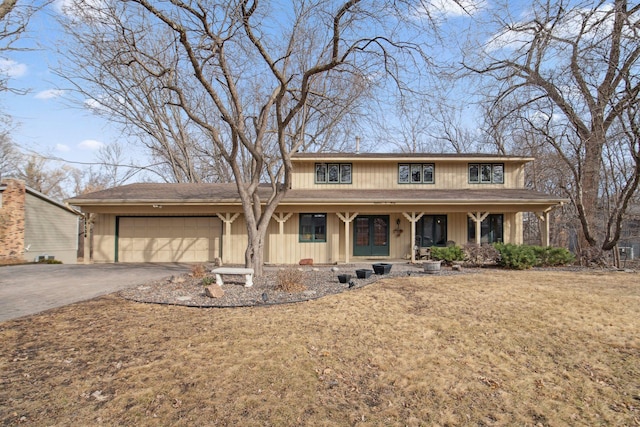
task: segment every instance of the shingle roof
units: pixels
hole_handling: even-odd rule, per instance
[[[71,204],[82,205],[91,202],[118,204],[122,204],[142,202],[148,203],[157,202],[188,202],[195,203],[199,202],[234,201],[241,202],[236,184],[230,183],[219,184],[203,183],[198,184],[190,183],[135,183],[112,188],[74,197],[67,201]],[[263,184],[260,188],[261,195],[267,197],[271,192],[271,187]]]
[[[343,152],[335,153],[316,153],[300,152],[292,155],[292,160],[313,160],[317,161],[328,160],[355,161],[360,160],[395,160],[399,161],[408,160],[417,160],[424,161],[448,159],[457,160],[462,162],[467,161],[477,161],[500,162],[506,161],[525,162],[534,161],[533,157],[506,155],[479,153],[467,153],[463,154],[453,153],[357,153],[347,153]]]
[[[282,202],[283,205],[303,204],[327,205],[331,204],[340,205],[399,203],[422,205],[433,204],[512,204],[543,203],[558,204],[565,201],[565,199],[526,189],[477,189],[449,190],[427,189],[346,189],[340,186],[335,189],[305,190],[300,189],[290,190]],[[241,201],[235,184],[182,184],[138,183],[113,188],[75,197],[67,201],[71,204],[79,206],[96,205],[172,204],[217,204],[221,203],[240,204]],[[266,200],[272,193],[270,185],[261,185],[259,192],[262,200]]]

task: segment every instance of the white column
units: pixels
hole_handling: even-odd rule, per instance
[[[272,214],[272,218],[278,222],[279,226],[278,247],[281,249],[277,251],[277,255],[275,256],[275,260],[271,260],[271,262],[281,263],[284,261],[284,257],[282,255],[285,247],[284,236],[284,223],[289,219],[290,219],[293,213],[279,213],[281,212]]]
[[[416,259],[415,258],[415,249],[416,243],[415,245],[416,235],[416,224],[419,219],[424,215],[424,212],[419,213],[415,212],[407,213],[409,212],[402,212],[403,216],[410,222],[411,226],[411,240],[410,244],[411,258],[411,263],[415,263]]]
[[[83,217],[84,221],[84,240],[83,244],[84,246],[83,255],[84,253],[83,260],[83,264],[91,264],[91,238],[93,218],[94,214],[88,213]]]
[[[475,225],[475,243],[479,245],[481,244],[481,223],[489,214],[489,212],[483,212],[485,213],[479,212],[474,213],[470,212],[466,214],[474,221]]]
[[[223,264],[231,263],[231,224],[239,217],[240,213],[226,213],[222,214],[220,213],[215,214],[224,222],[225,226],[225,233],[223,237],[223,247],[222,260]]]
[[[335,214],[344,222],[345,226],[345,263],[349,263],[350,251],[350,240],[349,236],[350,232],[350,224],[355,218],[358,214],[357,212],[350,215],[350,212],[340,213],[339,212]]]
[[[541,238],[541,242],[542,246],[549,246],[550,242],[550,234],[549,215],[549,211],[540,212],[535,213],[541,223],[540,226]]]

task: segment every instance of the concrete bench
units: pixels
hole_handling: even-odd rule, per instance
[[[220,286],[224,285],[221,275],[245,275],[245,287],[249,287],[253,286],[253,279],[254,269],[250,268],[221,267],[212,270],[216,277],[216,284]]]

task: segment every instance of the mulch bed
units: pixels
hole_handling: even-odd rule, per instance
[[[235,307],[280,304],[305,301],[364,287],[379,280],[392,277],[423,276],[434,276],[424,272],[422,266],[408,263],[394,263],[389,273],[381,275],[372,274],[368,279],[357,279],[355,269],[372,269],[371,264],[356,264],[333,266],[275,267],[271,266],[265,267],[263,276],[254,278],[254,286],[246,288],[242,276],[222,276],[225,283],[222,287],[224,294],[221,298],[213,298],[206,296],[202,278],[196,278],[189,274],[149,283],[118,292],[123,298],[139,302],[188,306],[195,307]],[[284,292],[276,289],[278,271],[289,268],[301,271],[303,285],[306,289],[299,292]],[[462,274],[477,271],[478,269],[457,271],[443,266],[438,275]],[[351,284],[338,282],[338,274],[351,274]],[[216,267],[207,265],[207,272]]]

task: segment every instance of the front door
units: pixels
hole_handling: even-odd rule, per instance
[[[354,256],[389,256],[389,216],[359,216],[355,219],[354,240]]]

